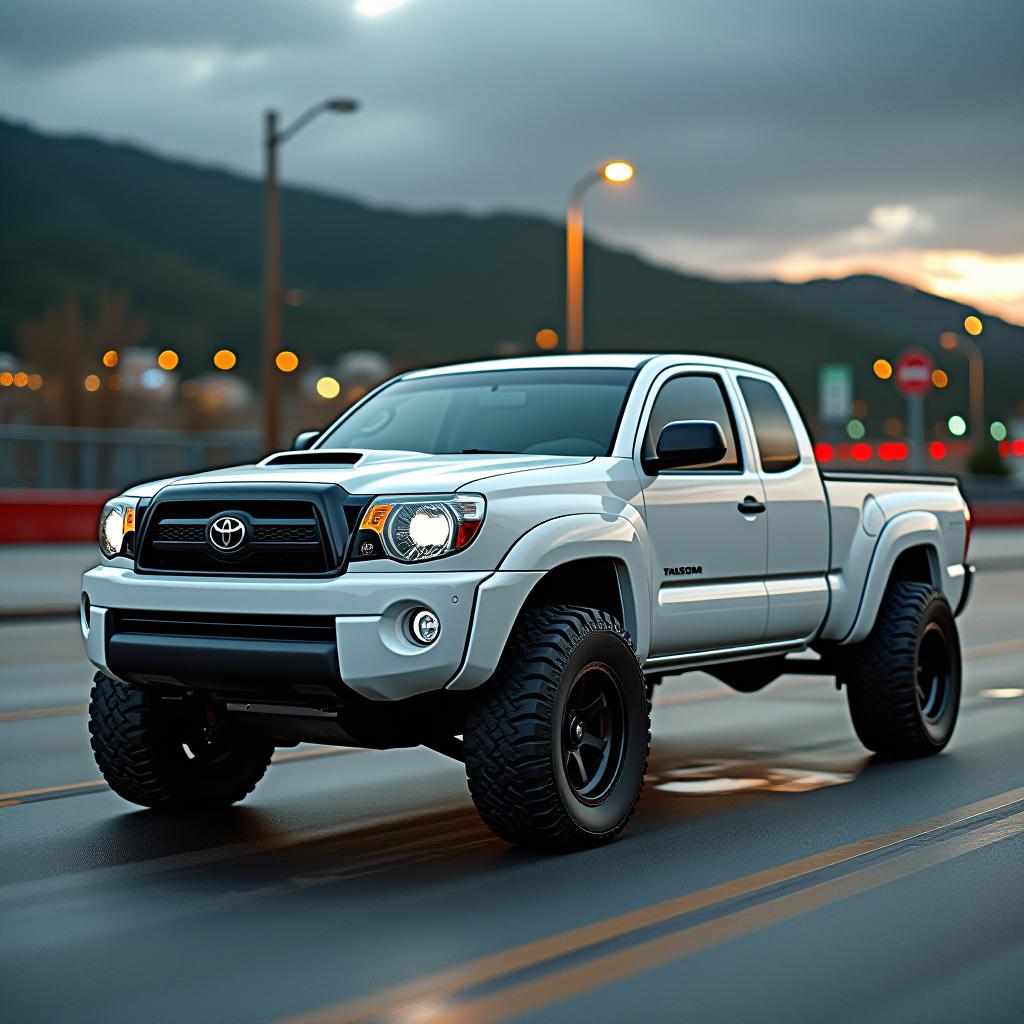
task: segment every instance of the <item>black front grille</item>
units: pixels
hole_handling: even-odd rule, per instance
[[[257,524],[254,529],[253,538],[254,542],[277,543],[315,543],[318,539],[317,527],[315,523],[295,525],[283,525],[273,524],[263,525]]]
[[[156,540],[163,542],[174,542],[201,543],[205,541],[205,525],[185,525],[162,522],[156,528]]]
[[[140,572],[262,576],[327,576],[339,573],[350,530],[347,512],[352,500],[343,489],[334,485],[171,486],[152,501],[140,526],[136,568]],[[221,550],[215,545],[212,524],[225,515],[244,524],[244,541],[234,550]]]
[[[185,613],[131,610],[114,612],[112,634],[134,634],[232,639],[296,641],[336,643],[335,619],[329,616],[266,615],[206,613]]]

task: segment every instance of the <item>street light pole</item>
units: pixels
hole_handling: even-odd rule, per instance
[[[584,238],[583,200],[586,190],[603,179],[613,183],[625,183],[633,177],[634,169],[630,164],[620,161],[612,161],[590,172],[578,181],[570,193],[566,219],[566,323],[567,351],[572,352],[582,352],[584,347],[584,279],[583,274]]]
[[[265,113],[264,136],[265,189],[265,239],[264,284],[265,298],[263,371],[264,409],[264,447],[270,453],[277,449],[279,437],[280,402],[279,383],[275,362],[277,352],[281,349],[282,317],[282,269],[279,190],[277,176],[277,148],[279,143],[276,111],[270,110]]]
[[[278,130],[278,114],[273,110],[266,111],[264,121],[265,216],[264,261],[264,328],[263,373],[264,408],[263,424],[264,444],[268,452],[278,448],[280,433],[280,392],[276,361],[282,342],[282,306],[283,300],[280,201],[278,178],[278,148],[322,112],[350,113],[358,110],[358,103],[350,99],[329,99],[313,105],[283,130]]]
[[[959,349],[968,360],[970,408],[970,433],[976,446],[983,444],[985,435],[984,413],[984,358],[980,347],[968,337],[946,332],[941,336],[940,345],[948,350]]]

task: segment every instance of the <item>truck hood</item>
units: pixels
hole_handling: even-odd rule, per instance
[[[581,465],[593,460],[588,457],[569,457],[537,455],[429,455],[420,453],[371,451],[338,451],[339,464],[324,463],[323,459],[332,456],[328,450],[318,449],[312,452],[280,453],[260,464],[236,467],[156,481],[131,487],[126,493],[141,497],[153,496],[167,484],[256,483],[336,483],[350,493],[371,495],[390,494],[450,493],[468,487],[479,487],[488,479],[533,470]],[[275,459],[291,458],[317,460],[309,463],[275,464]]]

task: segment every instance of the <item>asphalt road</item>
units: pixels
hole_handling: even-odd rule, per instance
[[[652,771],[640,809],[625,836],[607,848],[549,858],[509,848],[481,826],[468,799],[461,766],[429,751],[338,752],[312,747],[286,752],[246,803],[221,816],[197,820],[162,817],[124,804],[101,784],[89,751],[84,708],[90,675],[73,620],[0,622],[0,1014],[4,1021],[118,1022],[328,1021],[709,1021],[1010,1022],[1024,1016],[1024,571],[981,572],[972,605],[960,622],[967,655],[963,714],[948,752],[919,763],[877,763],[864,753],[849,726],[844,697],[823,679],[788,677],[757,695],[740,696],[701,674],[670,680],[657,694]]]

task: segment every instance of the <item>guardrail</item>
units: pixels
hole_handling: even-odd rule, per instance
[[[107,429],[2,425],[0,429],[0,488],[37,489],[69,489],[116,492],[139,480],[150,480],[222,466],[250,462],[263,455],[259,434],[253,431],[226,431],[195,434],[174,430]]]

